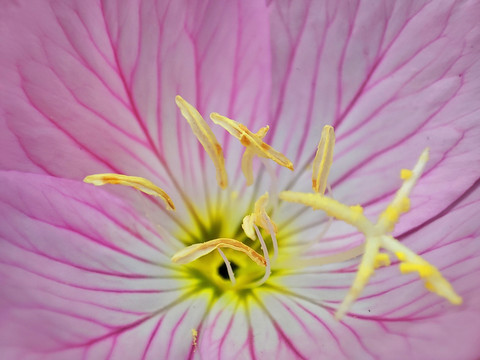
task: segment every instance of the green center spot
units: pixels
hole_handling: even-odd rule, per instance
[[[226,264],[225,263],[225,262],[219,266],[217,270],[219,276],[220,275],[223,279],[228,280],[229,280],[229,276]],[[236,270],[238,269],[238,265],[234,262],[230,262],[230,265],[233,272],[235,275]]]
[[[184,274],[183,278],[188,282],[190,289],[197,293],[208,291],[217,298],[228,292],[233,295],[243,297],[253,292],[252,285],[263,277],[265,273],[265,267],[260,266],[253,261],[244,253],[227,248],[221,248],[230,263],[235,277],[235,284],[231,284],[226,265],[218,251],[216,250],[189,263],[180,265]],[[232,219],[223,212],[202,216],[203,222],[193,221],[188,233],[184,232],[176,236],[187,246],[202,243],[220,238],[229,238],[242,242],[259,254],[263,255],[259,240],[250,240],[243,231],[241,219],[237,219],[233,224]],[[261,230],[264,237],[270,254],[274,251],[268,233]]]

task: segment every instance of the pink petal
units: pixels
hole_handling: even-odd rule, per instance
[[[2,11],[0,34],[3,42],[0,51],[0,103],[2,128],[8,130],[1,133],[2,154],[1,168],[46,173],[57,176],[80,179],[91,173],[116,172],[147,177],[153,181],[179,189],[187,189],[201,185],[199,175],[207,164],[207,174],[214,174],[214,170],[185,121],[175,106],[174,96],[179,93],[196,106],[207,118],[210,111],[222,112],[250,124],[267,116],[270,86],[268,22],[267,10],[261,2],[189,2],[185,1],[157,2],[104,2],[92,5],[82,1],[62,2],[50,1],[5,5]],[[216,133],[227,139],[224,130],[216,129]],[[235,161],[235,170],[239,165],[238,153]]]
[[[113,357],[141,358],[144,353],[156,353],[158,358],[185,357],[190,351],[190,346],[185,346],[185,338],[191,339],[191,328],[196,326],[208,307],[205,298],[200,296],[190,297],[178,278],[179,274],[169,261],[174,246],[161,238],[154,228],[130,206],[102,190],[70,180],[62,180],[43,175],[30,175],[14,172],[1,172],[0,213],[0,319],[0,348],[22,358],[27,354],[57,358],[80,358],[81,354],[93,358],[106,358],[108,353]]]
[[[412,166],[424,147],[431,147],[431,157],[428,176],[419,192],[429,198],[432,207],[423,207],[417,223],[435,214],[436,210],[445,208],[478,179],[480,174],[480,153],[476,149],[479,137],[478,119],[480,115],[478,75],[480,71],[479,24],[480,8],[476,1],[452,2],[385,1],[381,2],[314,2],[272,2],[273,92],[273,143],[292,157],[298,170],[312,160],[323,124],[331,124],[336,127],[337,141],[333,166],[330,178],[336,197],[354,204],[381,201],[397,188],[399,168]],[[296,187],[308,188],[310,175],[307,170],[305,176],[297,182]],[[456,176],[459,170],[463,176]]]

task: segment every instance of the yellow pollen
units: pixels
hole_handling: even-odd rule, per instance
[[[261,136],[252,132],[244,125],[217,113],[211,113],[210,116],[213,122],[221,126],[240,141],[245,147],[252,150],[258,157],[268,158],[285,167],[293,171],[293,164],[286,156],[272,148],[271,146],[263,142]]]
[[[194,244],[182,249],[173,255],[171,259],[174,262],[180,264],[187,264],[219,248],[228,248],[245,253],[248,256],[257,264],[263,267],[267,266],[265,258],[243,243],[233,239],[225,238],[219,238],[202,243]]]
[[[384,253],[378,253],[375,258],[375,260],[374,267],[377,268],[384,266],[388,266],[391,264],[390,259],[388,254]]]
[[[407,169],[402,169],[400,173],[400,177],[402,180],[406,180],[410,179],[413,174],[411,170]]]
[[[406,259],[406,255],[402,252],[395,252],[396,257],[401,261],[405,261]]]
[[[435,273],[436,269],[432,266],[429,264],[423,264],[403,263],[399,263],[399,268],[402,274],[407,274],[412,272],[416,272],[420,275],[419,276],[423,278],[432,276]]]
[[[334,127],[327,125],[322,129],[321,138],[318,145],[316,155],[313,162],[312,187],[314,191],[323,195],[327,186],[328,177],[333,160],[333,153],[335,141]]]
[[[399,209],[400,213],[405,213],[409,211],[410,209],[410,199],[407,197],[401,199],[399,205]]]
[[[400,210],[390,205],[381,213],[380,218],[380,220],[384,221],[387,225],[386,227],[389,232],[393,231],[395,225],[398,221],[400,214]]]
[[[364,216],[360,206],[347,206],[333,199],[317,194],[298,193],[290,191],[281,192],[279,196],[282,200],[299,203],[325,211],[327,214],[354,226],[365,235],[365,249],[354,281],[350,289],[335,315],[337,319],[342,318],[348,311],[350,307],[360,294],[372,275],[375,268],[381,265],[390,265],[390,260],[387,254],[378,253],[381,247],[395,254],[400,261],[405,262],[400,265],[401,273],[416,272],[423,278],[427,279],[426,288],[447,299],[453,304],[459,304],[463,301],[456,293],[448,281],[444,279],[437,269],[388,234],[392,231],[399,218],[400,214],[409,210],[410,202],[408,197],[416,182],[421,175],[428,159],[428,149],[425,149],[411,173],[404,181],[393,200],[381,214],[376,224],[372,223]]]
[[[193,132],[213,162],[216,169],[216,176],[217,182],[222,189],[225,189],[228,185],[228,180],[227,173],[225,168],[223,151],[214,134],[199,112],[190,104],[181,97],[182,96],[176,95],[175,101],[183,116],[189,124]]]
[[[192,328],[191,330],[192,336],[193,339],[192,344],[194,348],[194,352],[195,352],[197,347],[198,331],[196,329]]]
[[[435,288],[432,283],[428,282],[430,281],[425,281],[424,284],[425,288],[431,292],[435,292]]]
[[[358,214],[359,215],[363,215],[363,207],[362,207],[359,205],[353,205],[355,206],[350,206],[350,208],[353,212],[354,213]],[[357,219],[359,218],[355,219],[355,220],[359,220]]]
[[[96,174],[85,177],[83,181],[94,185],[99,186],[107,184],[116,184],[121,185],[128,186],[132,187],[149,195],[161,197],[164,201],[168,210],[176,210],[173,202],[166,192],[159,187],[154,184],[150,181],[141,177],[130,176],[119,174],[107,173],[102,174]]]

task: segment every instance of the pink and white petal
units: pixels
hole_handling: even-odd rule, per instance
[[[184,288],[177,271],[169,263],[174,246],[162,239],[153,226],[127,204],[105,191],[76,181],[59,179],[48,176],[2,171],[0,175],[2,186],[0,194],[0,285],[2,289],[0,296],[0,346],[21,358],[26,354],[63,357],[63,351],[69,351],[69,358],[80,358],[83,352],[102,353],[107,347],[112,354],[115,348],[129,344],[132,352],[141,354],[147,344],[148,336],[164,316],[162,331],[172,332],[178,318],[175,314],[186,312],[189,307],[198,308],[198,315],[206,311],[207,302],[204,298],[190,298],[189,290]],[[181,327],[183,336],[185,326],[197,326],[200,317],[189,315]],[[171,353],[187,350],[179,344],[173,331]]]
[[[283,329],[279,328],[277,321],[264,307],[262,301],[248,296],[245,301],[239,300],[231,301],[225,297],[217,302],[212,308],[207,319],[203,325],[199,337],[198,349],[201,358],[216,359],[250,359],[273,358],[280,359],[305,358],[304,349],[300,349],[293,343]]]
[[[479,354],[480,332],[480,306],[478,300],[480,296],[479,284],[480,274],[479,260],[480,254],[480,228],[475,217],[480,207],[480,185],[478,181],[467,193],[448,209],[424,226],[414,229],[400,237],[404,243],[440,269],[465,301],[460,307],[450,305],[447,301],[427,291],[420,280],[415,276],[400,275],[396,262],[390,267],[378,269],[359,299],[352,307],[352,313],[343,320],[344,331],[335,326],[330,329],[341,342],[345,337],[345,328],[348,333],[356,334],[357,344],[363,348],[364,352],[350,351],[352,344],[343,347],[347,358],[423,359],[427,358],[444,359],[458,358],[473,359]],[[307,302],[314,307],[311,312],[317,316],[325,309],[331,310],[338,307],[339,302],[345,295],[353,279],[354,272],[358,264],[358,259],[339,264],[300,270],[282,278],[280,284],[293,293],[292,299]]]
[[[431,194],[436,206],[445,207],[478,179],[480,156],[475,145],[479,141],[478,120],[480,116],[480,106],[477,100],[480,68],[479,25],[480,6],[477,1],[455,2],[448,1],[422,2],[415,1],[383,2],[289,2],[271,2],[273,80],[273,125],[273,142],[293,158],[297,168],[307,164],[313,156],[322,126],[326,124],[333,124],[338,132],[335,158],[330,178],[337,198],[354,203],[370,203],[392,193],[398,185],[398,167],[412,167],[423,148],[430,146],[431,152],[432,183],[436,185]],[[310,173],[305,174],[298,182],[297,188],[308,189]],[[422,220],[436,214],[433,207],[424,211]],[[454,183],[434,181],[434,177],[447,176]],[[460,168],[463,173],[465,168],[472,169],[463,176],[452,178]],[[372,187],[372,178],[377,179]]]
[[[206,116],[211,111],[219,111],[252,125],[266,118],[270,91],[269,32],[267,10],[261,2],[163,1],[102,2],[91,5],[81,1],[59,1],[35,2],[20,1],[2,7],[0,34],[3,46],[0,50],[0,103],[2,127],[2,147],[8,155],[1,159],[0,168],[52,174],[56,176],[79,179],[88,174],[102,172],[118,172],[146,177],[170,190],[186,191],[194,199],[202,192],[202,169],[206,168],[208,179],[214,179],[215,172],[175,105],[174,96],[180,93]],[[223,130],[215,129],[225,144],[229,141]]]

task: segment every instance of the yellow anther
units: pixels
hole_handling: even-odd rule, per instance
[[[271,146],[263,142],[260,136],[252,132],[244,125],[217,113],[213,113],[209,115],[213,122],[221,126],[240,141],[244,146],[251,149],[258,157],[268,158],[293,171],[293,164],[286,156],[272,148]]]
[[[141,177],[129,176],[118,174],[108,173],[103,174],[96,174],[85,177],[83,181],[94,185],[99,186],[106,184],[116,184],[120,185],[129,186],[141,191],[149,195],[161,197],[164,201],[168,210],[176,210],[173,202],[166,192],[159,187],[154,184],[150,181]]]
[[[423,278],[432,276],[433,275],[437,272],[438,272],[432,265],[428,264],[417,264],[405,262],[399,264],[399,268],[402,274],[407,274],[413,272],[417,272],[419,276]]]
[[[194,348],[194,350],[195,352],[197,347],[198,331],[196,329],[192,328],[191,330],[192,336],[193,339],[192,344]]]
[[[400,214],[400,210],[392,205],[389,205],[381,214],[379,218],[379,220],[383,222],[384,226],[385,229],[389,232],[393,231],[395,225],[398,221]]]
[[[273,233],[277,233],[277,226],[269,216],[266,211],[269,197],[268,192],[263,195],[255,202],[254,209],[253,213],[244,217],[242,227],[245,233],[250,239],[255,240],[256,238],[254,228],[254,224],[262,228],[268,232],[273,231]]]
[[[243,243],[233,239],[225,238],[219,238],[202,243],[194,244],[183,249],[174,254],[171,260],[176,263],[183,264],[189,263],[197,259],[210,253],[218,248],[228,248],[245,253],[248,256],[257,264],[264,267],[266,266],[266,262],[265,258]]]
[[[413,174],[411,170],[407,169],[402,169],[401,168],[400,177],[402,180],[406,180],[410,179]]]
[[[250,147],[246,147],[246,149],[243,155],[241,165],[242,171],[246,179],[246,185],[248,186],[252,185],[254,180],[252,164],[254,156],[256,155],[255,151]],[[269,125],[260,129],[256,134],[260,139],[263,139],[269,130]]]
[[[228,185],[228,180],[227,173],[225,168],[223,151],[214,134],[199,112],[190,104],[181,97],[182,96],[176,95],[175,101],[182,114],[189,124],[193,132],[213,162],[216,169],[216,177],[218,185],[224,190]]]
[[[359,205],[353,205],[355,206],[350,206],[350,208],[353,212],[354,213],[358,215],[359,216],[362,215],[363,215],[363,207],[362,207]],[[357,216],[357,221],[358,219],[358,218]]]
[[[327,186],[328,177],[333,160],[333,153],[335,142],[334,128],[329,125],[325,125],[322,131],[321,138],[318,145],[316,155],[313,162],[312,187],[314,191],[323,195]]]
[[[391,264],[390,259],[388,254],[384,253],[378,253],[375,258],[375,262],[374,267],[377,268],[381,267],[382,266],[388,266]]]
[[[248,215],[243,218],[242,227],[247,237],[253,240],[256,240],[256,236],[254,228],[255,220],[255,218],[252,213],[251,215]]]
[[[395,252],[395,254],[398,259],[398,260],[403,261],[407,260],[406,259],[406,255],[402,252]]]
[[[403,198],[402,198],[399,203],[399,209],[400,213],[405,213],[409,211],[410,209],[410,199],[407,197]]]

